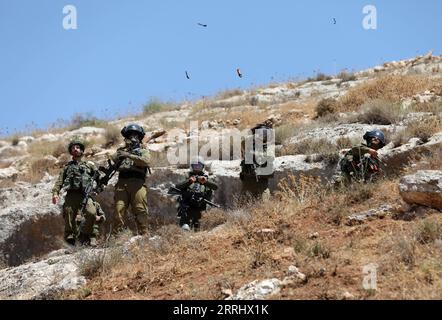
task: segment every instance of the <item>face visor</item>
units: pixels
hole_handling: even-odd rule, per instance
[[[191,164],[191,166],[192,170],[196,172],[200,172],[203,171],[204,167],[204,165],[200,163],[195,163],[197,164]]]

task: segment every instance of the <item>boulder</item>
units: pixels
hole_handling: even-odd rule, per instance
[[[73,290],[78,288],[86,283],[86,279],[79,274],[79,269],[76,261],[77,255],[67,255],[52,257],[46,260],[34,263],[27,263],[15,268],[11,268],[0,270],[0,299],[28,300],[31,299],[46,299],[60,292],[68,290]]]
[[[399,186],[400,194],[405,202],[412,204],[422,205],[440,210],[442,209],[442,170],[423,170],[410,175],[405,176],[401,178]]]

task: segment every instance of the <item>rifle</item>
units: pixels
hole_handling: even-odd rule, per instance
[[[86,207],[88,201],[91,197],[93,193],[97,193],[100,192],[98,188],[96,190],[94,187],[94,181],[96,181],[100,173],[96,170],[93,175],[92,177],[84,189],[83,194],[83,199],[81,203],[81,205],[76,217],[77,226],[77,230],[79,233],[81,225],[85,221],[83,213]]]
[[[221,206],[212,202],[208,200],[203,197],[202,197],[198,199],[194,199],[198,202],[202,201],[209,205],[213,207],[220,208],[221,208]],[[175,187],[170,187],[169,192],[167,193],[171,194],[175,194],[182,195],[183,191]],[[193,192],[192,197],[196,196],[195,195]]]
[[[99,170],[106,174],[99,180],[99,189],[105,188],[103,187],[106,186],[122,164],[124,159],[120,159],[117,163],[113,164],[111,160],[107,159],[108,164],[107,168],[103,166],[99,166]],[[141,150],[140,152],[141,143],[133,143],[123,150],[136,155],[141,156]],[[154,133],[145,141],[148,143],[153,140],[165,134],[166,133],[165,129]],[[146,167],[150,175],[151,171],[150,167]]]

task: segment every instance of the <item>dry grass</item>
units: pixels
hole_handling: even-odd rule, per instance
[[[442,120],[437,117],[430,117],[432,118],[427,118],[420,121],[415,121],[409,124],[408,125],[404,134],[406,137],[413,138],[413,137],[421,139],[425,143],[435,134],[442,131]]]
[[[357,117],[357,121],[361,123],[370,124],[389,125],[397,123],[403,119],[404,112],[401,107],[401,104],[395,103],[380,99],[375,100],[370,100],[364,103],[361,108],[361,113]]]
[[[117,145],[122,141],[121,136],[120,129],[115,126],[109,125],[105,127],[105,137],[104,135],[105,141],[103,147],[108,148]]]
[[[217,94],[216,99],[222,100],[231,98],[235,96],[240,96],[244,94],[244,91],[240,89],[229,89],[231,90],[226,90],[222,91]]]
[[[145,246],[133,249],[130,255],[105,273],[95,273],[87,287],[70,294],[66,298],[101,299],[224,299],[223,289],[230,289],[234,292],[244,285],[256,279],[276,278],[283,279],[289,266],[294,264],[307,276],[307,280],[282,287],[274,299],[341,299],[343,292],[349,291],[358,299],[389,299],[441,298],[440,291],[434,290],[442,287],[440,253],[436,254],[434,244],[421,245],[412,235],[415,230],[416,223],[390,219],[375,220],[359,226],[349,227],[332,222],[331,207],[339,208],[343,220],[347,215],[388,203],[397,204],[400,198],[394,181],[384,181],[375,185],[367,186],[368,190],[324,190],[313,177],[290,178],[270,202],[256,202],[241,209],[248,211],[251,219],[232,219],[231,215],[216,211],[213,216],[205,215],[208,228],[222,223],[226,226],[214,233],[204,231],[197,234],[185,234],[176,226],[166,226],[159,231],[160,239]],[[362,288],[363,266],[373,262],[378,263],[378,290],[367,291]],[[425,236],[434,238],[434,231],[424,231]],[[440,224],[442,217],[434,216],[434,223]],[[318,233],[318,238],[309,237],[314,232]],[[349,201],[349,194],[355,199]],[[86,289],[87,294],[80,295]]]
[[[442,102],[438,101],[440,102],[432,102],[418,103],[412,106],[411,110],[415,112],[426,112],[431,113],[435,115],[441,114],[442,112]]]
[[[291,155],[309,155],[307,156],[315,155],[319,155],[320,159],[317,160],[326,160],[330,164],[336,163],[339,159],[339,152],[340,150],[336,144],[334,144],[326,139],[317,139],[313,140],[304,140],[300,142],[286,145],[279,151],[278,156]]]
[[[162,102],[161,100],[155,98],[153,99],[152,99],[147,103],[143,106],[143,115],[150,115],[161,112],[171,111],[176,109],[175,105],[171,103]]]
[[[325,98],[327,99],[322,99],[317,105],[315,109],[316,114],[316,118],[320,118],[330,114],[332,114],[336,113],[338,106],[338,104],[336,100],[331,98]]]
[[[339,100],[339,111],[343,112],[352,111],[357,111],[365,103],[370,100],[382,99],[389,101],[399,101],[404,98],[407,98],[435,87],[435,83],[426,77],[415,75],[410,76],[388,75],[369,81],[349,90],[349,92]]]
[[[287,140],[291,138],[298,132],[299,128],[299,126],[294,124],[286,124],[275,128],[275,144],[278,145],[285,145],[287,144]]]

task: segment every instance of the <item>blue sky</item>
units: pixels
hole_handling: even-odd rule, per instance
[[[74,113],[91,113],[98,117],[108,119],[140,110],[142,105],[152,97],[175,101],[211,95],[229,88],[244,88],[267,83],[310,76],[317,70],[330,74],[342,69],[359,70],[388,61],[408,58],[434,50],[435,54],[442,53],[442,44],[439,34],[442,29],[442,2],[438,0],[326,0],[274,0],[270,1],[250,0],[165,0],[159,1],[123,0],[0,0],[0,136],[26,130],[30,125],[45,128],[58,119],[70,119]],[[362,10],[365,5],[375,5],[378,13],[378,30],[365,30],[362,26],[363,15]],[[78,30],[63,30],[63,6],[73,4],[77,8]],[[241,79],[236,76],[235,69],[240,68],[245,76]],[[208,28],[200,27],[197,23],[207,24]],[[186,69],[190,75],[190,81],[185,76]]]

